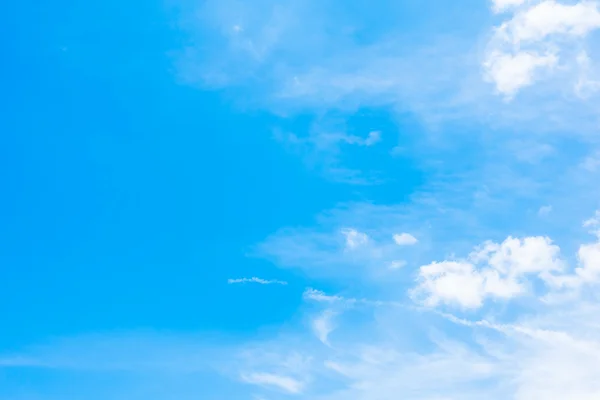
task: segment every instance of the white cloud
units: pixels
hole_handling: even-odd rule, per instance
[[[304,399],[335,400],[395,400],[400,392],[404,398],[412,400],[478,400],[482,398],[497,400],[513,399],[518,400],[542,399],[547,400],[579,399],[596,400],[600,394],[600,383],[596,366],[600,361],[600,328],[594,319],[599,310],[598,305],[580,303],[564,308],[538,306],[531,314],[524,312],[518,316],[519,323],[484,320],[471,321],[450,315],[436,314],[418,317],[417,321],[428,321],[424,329],[408,330],[406,315],[395,309],[387,313],[376,312],[371,319],[363,317],[359,324],[346,324],[339,327],[340,332],[328,347],[302,347],[302,352],[310,356],[313,361],[307,378],[312,384],[298,397]],[[458,329],[448,329],[447,322],[455,324]],[[298,342],[292,342],[291,347],[298,350]],[[445,334],[438,330],[443,325]],[[287,376],[285,368],[280,374]]]
[[[575,268],[573,273],[569,273],[557,275],[551,275],[547,276],[547,283],[559,289],[579,290],[586,285],[592,285],[600,283],[600,231],[593,230],[589,232],[597,236],[596,242],[581,244],[578,249],[577,256],[578,267]],[[590,227],[594,228],[598,226],[600,222],[598,219],[598,211],[594,217],[584,222],[584,227]]]
[[[545,68],[550,68],[556,65],[558,58],[553,54],[547,54],[541,55],[528,52],[519,52],[515,54],[510,54],[499,52],[492,52],[484,63],[487,79],[495,83],[497,91],[510,98],[520,89],[533,83],[536,71]]]
[[[407,264],[407,262],[403,260],[394,260],[389,264],[389,268],[393,270],[399,269],[405,267]]]
[[[315,334],[319,340],[323,343],[327,345],[329,344],[328,339],[329,335],[334,331],[335,327],[333,319],[337,314],[331,310],[325,310],[319,317],[315,318],[312,322],[312,327]]]
[[[329,278],[342,276],[376,280],[387,279],[401,279],[402,271],[391,272],[390,266],[399,266],[398,261],[419,265],[416,259],[429,254],[427,246],[415,246],[409,249],[394,242],[393,237],[400,227],[414,227],[414,231],[419,231],[419,239],[426,241],[427,236],[421,225],[423,221],[416,221],[407,224],[406,216],[400,208],[390,208],[360,204],[354,205],[342,205],[318,217],[320,221],[317,226],[309,228],[296,228],[283,229],[270,236],[256,247],[254,255],[267,258],[282,267],[302,269],[310,275]],[[371,227],[378,227],[378,231],[372,232]]]
[[[500,244],[488,242],[477,248],[466,259],[437,262],[422,266],[419,270],[419,284],[411,293],[413,298],[427,306],[434,307],[444,304],[473,309],[482,307],[486,298],[509,299],[526,294],[542,294],[532,291],[536,281],[544,285],[546,292],[544,299],[577,298],[584,287],[600,283],[600,235],[595,229],[590,232],[598,237],[595,242],[580,244],[577,253],[577,266],[569,270],[567,262],[561,258],[560,248],[547,237],[527,237],[523,239],[509,238]],[[584,227],[596,227],[600,224],[597,216],[585,222]]]
[[[410,314],[410,319],[394,308],[393,316],[379,310],[375,320],[361,319],[359,323],[339,327],[336,335],[329,336],[331,327],[325,320],[311,326],[322,341],[333,342],[333,349],[312,350],[295,331],[290,348],[317,360],[309,373],[324,384],[303,398],[325,400],[395,400],[401,392],[410,400],[473,399],[600,399],[598,343],[600,334],[596,321],[599,309],[578,299],[568,310],[536,304],[534,316],[527,315],[524,309],[513,310],[520,324],[477,322],[461,325],[472,330],[454,340],[437,339],[422,345],[434,323],[421,313]],[[254,28],[255,37],[235,38],[234,45],[250,55],[260,68],[248,68],[234,56],[234,70],[250,74],[279,96],[275,102],[296,102],[311,108],[393,104],[402,111],[443,110],[459,121],[467,108],[486,116],[496,105],[486,107],[487,96],[471,89],[472,82],[461,71],[469,72],[455,47],[446,55],[438,43],[424,51],[406,46],[409,57],[403,57],[403,42],[338,50],[335,42],[324,57],[308,57],[305,65],[300,54],[265,65],[271,53],[288,55],[289,39],[285,22],[304,21],[281,4],[276,5],[283,13],[267,13],[267,23]],[[443,203],[432,197],[414,199],[411,210],[399,207],[353,207],[343,217],[361,219],[362,224],[354,224],[355,220],[331,223],[321,230],[289,230],[273,236],[267,251],[281,266],[293,265],[320,270],[340,266],[332,275],[337,278],[349,270],[359,271],[360,282],[377,267],[395,266],[402,255],[388,239],[409,218],[415,227],[426,226],[442,240],[423,251],[428,262],[456,250],[464,255],[478,237],[491,237],[482,225],[491,220],[494,230],[531,228],[515,213],[502,207],[472,208],[470,184],[481,188],[484,178],[456,185],[456,178],[450,182],[460,194]],[[502,243],[487,242],[464,259],[453,259],[424,265],[419,269],[419,299],[429,306],[450,304],[472,309],[480,307],[489,299],[507,299],[536,291],[529,284],[536,280],[547,283],[552,291],[554,282],[572,282],[561,286],[575,287],[582,282],[597,281],[600,255],[597,242],[579,246],[577,267],[572,274],[564,274],[558,248],[545,237],[527,236],[523,239],[510,238]],[[488,54],[486,70],[500,92],[510,96],[553,70],[567,57],[552,39],[557,34],[579,39],[594,27],[594,14],[585,22],[573,22],[583,16],[572,8],[556,13],[556,2],[542,2],[548,7],[526,9],[509,22],[494,40],[501,43]],[[242,374],[244,382],[303,395],[310,380],[298,379],[289,362],[279,367],[291,371],[250,373]],[[381,137],[373,132],[366,137],[326,133],[310,139],[310,145],[320,150],[342,145],[373,146]],[[303,296],[329,307],[334,303],[374,305],[382,302],[346,298],[308,289]],[[495,202],[497,195],[506,193],[519,209],[523,204],[515,199],[516,185],[507,190],[495,180],[484,193]],[[382,279],[375,285],[347,285],[364,290],[403,293],[398,287]],[[188,367],[188,350],[168,359],[164,364]],[[232,279],[230,283],[275,283],[258,278]],[[554,115],[544,108],[541,114],[545,124],[555,124]],[[252,34],[252,24],[242,20],[244,28],[237,31]],[[593,195],[574,192],[572,196],[577,202]],[[358,226],[341,236],[339,226]],[[507,7],[523,1],[506,0],[498,7]],[[520,131],[528,131],[517,117],[508,121],[518,120]],[[496,107],[523,116],[520,110]],[[408,340],[411,334],[420,338],[415,344]],[[440,170],[456,161],[446,159]],[[576,315],[592,308],[585,318]],[[513,184],[512,175],[501,184]],[[224,3],[235,14],[239,10]],[[516,44],[533,48],[512,48]],[[293,82],[291,89],[281,82]],[[493,142],[482,156],[487,157]],[[452,169],[447,175],[463,172]],[[425,245],[430,241],[418,235]],[[561,186],[552,178],[552,186]],[[480,342],[471,343],[471,335]],[[157,365],[151,358],[147,365]],[[369,333],[361,337],[360,329]],[[298,80],[287,79],[297,74]]]
[[[345,301],[344,297],[338,296],[334,296],[328,295],[321,291],[310,288],[304,291],[303,295],[304,299],[311,300],[319,302],[336,302]]]
[[[483,62],[486,79],[494,83],[498,92],[510,99],[521,89],[532,84],[540,78],[550,76],[562,60],[561,70],[566,71],[584,68],[581,64],[581,55],[573,54],[573,50],[588,33],[600,27],[600,14],[596,2],[584,1],[573,4],[562,4],[552,0],[546,0],[521,9],[508,20],[497,27],[489,44],[489,51]],[[573,76],[570,81],[576,92],[583,93],[590,90],[594,83],[588,79]]]
[[[509,237],[501,244],[489,242],[471,254],[470,258],[476,262],[486,262],[489,266],[503,274],[518,276],[535,273],[545,273],[563,271],[564,263],[560,258],[560,248],[556,245],[547,237],[528,237],[521,239]]]
[[[528,0],[492,0],[493,4],[493,8],[495,12],[503,12],[511,8],[519,6],[525,3]]]
[[[363,144],[366,146],[371,146],[381,141],[381,133],[378,131],[371,131],[368,135],[368,137],[364,140]]]
[[[51,369],[54,377],[63,370],[81,369],[117,372],[128,371],[144,373],[144,384],[151,378],[160,386],[165,376],[177,375],[179,379],[202,379],[206,365],[214,363],[216,371],[240,383],[254,385],[279,397],[290,395],[302,400],[396,400],[399,392],[408,400],[463,400],[598,399],[600,394],[597,366],[600,362],[600,326],[597,321],[600,305],[595,294],[578,293],[566,303],[549,303],[538,297],[531,297],[526,307],[495,308],[488,319],[473,320],[432,310],[379,301],[369,301],[328,295],[323,292],[306,289],[305,299],[322,303],[323,312],[308,328],[290,329],[289,325],[275,333],[225,349],[195,340],[179,341],[175,347],[165,338],[147,343],[134,336],[128,340],[102,339],[75,343],[63,340],[55,346],[38,346],[20,355],[0,356],[10,368],[30,367]],[[543,281],[545,270],[558,275],[563,267],[558,256],[558,248],[545,237],[527,237],[523,239],[508,239],[502,243],[486,242],[463,259],[451,259],[425,266],[427,275],[443,277],[447,281],[433,282],[439,305],[451,303],[474,309],[490,298],[509,298],[528,288],[525,279],[538,276]],[[599,259],[596,250],[584,244],[580,249],[592,249],[591,253],[580,252],[580,267],[585,268]],[[378,295],[393,293],[404,295],[397,285],[384,283],[373,292]],[[232,397],[248,395],[248,387],[226,381]],[[206,380],[186,394],[190,397],[206,396]],[[328,318],[328,310],[337,311],[346,313],[333,324]],[[599,214],[585,223],[589,230],[600,222]],[[381,215],[371,213],[364,218],[389,220],[389,214]],[[585,277],[574,270],[558,277]],[[329,345],[323,346],[314,339],[315,335]],[[370,290],[374,285],[364,285],[359,290]],[[336,335],[330,334],[334,326]]]
[[[484,287],[484,279],[482,275],[476,271],[472,264],[463,262],[446,261],[439,263],[434,263],[420,267],[419,277],[421,281],[419,286],[415,291],[413,296],[418,297],[422,295],[425,297],[423,302],[426,306],[433,307],[437,306],[441,303],[457,304],[463,307],[470,308],[478,308],[482,306],[483,298],[485,294]]]
[[[291,377],[267,373],[251,373],[242,375],[242,380],[247,383],[260,386],[275,387],[291,394],[298,394],[302,392],[304,388],[304,384],[301,382]]]
[[[580,263],[580,267],[576,269],[576,273],[585,283],[596,283],[600,282],[600,241],[595,243],[582,245],[578,251],[578,259]]]
[[[342,229],[341,232],[345,239],[347,249],[352,250],[367,244],[369,241],[369,237],[364,233],[358,231],[354,229]]]
[[[585,221],[584,220],[583,226],[587,228],[593,228],[600,227],[600,210],[598,211],[596,211],[595,215],[591,218]]]
[[[440,122],[459,119],[476,123],[493,121],[493,125],[534,131],[571,132],[595,132],[597,102],[571,101],[564,93],[576,86],[582,97],[591,97],[596,91],[594,82],[600,80],[592,73],[580,80],[576,59],[584,46],[586,36],[596,25],[596,12],[591,1],[570,2],[503,0],[474,2],[466,7],[455,2],[435,0],[431,7],[418,9],[419,18],[439,22],[443,29],[433,33],[424,29],[425,24],[391,24],[386,17],[416,10],[403,3],[383,3],[366,15],[352,13],[353,8],[334,3],[262,0],[250,7],[235,0],[210,0],[199,10],[191,10],[190,15],[200,15],[187,29],[193,43],[179,58],[179,73],[187,83],[220,88],[234,87],[248,94],[243,101],[243,107],[268,109],[279,115],[288,116],[312,114],[322,116],[332,111],[344,118],[362,108],[385,107],[394,115],[407,112],[416,116],[429,128],[439,126]],[[363,171],[356,167],[336,164],[342,158],[328,155],[318,171],[333,180],[363,185],[383,180],[375,171]],[[495,92],[510,98],[526,87],[529,98],[502,103],[484,80],[499,81]],[[490,5],[496,10],[512,11],[503,15],[504,22],[493,28],[487,18],[480,18]],[[366,42],[358,40],[350,33],[353,29],[367,29],[374,35]],[[371,21],[388,20],[388,25],[364,23],[376,14],[380,17]],[[297,138],[306,139],[305,132],[294,132]],[[370,139],[358,135],[365,147]],[[484,51],[480,44],[487,41],[489,46]],[[544,85],[532,85],[544,77]],[[244,28],[233,33],[232,25]],[[331,15],[344,15],[344,18],[330,18]]]
[[[595,243],[585,244],[579,247],[578,258],[580,265],[576,270],[577,276],[586,283],[600,283],[600,210],[598,210],[593,217],[587,220],[583,223],[583,227],[591,229],[590,233],[597,236],[597,240]]]
[[[121,383],[109,398],[122,398],[141,389],[147,390],[149,378],[157,385],[176,386],[193,381],[202,383],[186,388],[178,398],[205,398],[217,379],[211,374],[208,382],[197,364],[227,364],[226,374],[245,384],[257,386],[274,395],[256,394],[264,398],[278,398],[289,395],[302,400],[397,400],[399,392],[407,400],[481,400],[528,400],[533,399],[556,400],[572,399],[593,400],[600,398],[600,384],[597,367],[600,363],[600,327],[596,321],[600,309],[597,303],[578,302],[563,308],[538,304],[531,313],[520,310],[517,321],[466,320],[452,315],[416,312],[406,309],[377,310],[375,314],[361,315],[359,323],[348,319],[339,322],[339,334],[328,338],[331,345],[327,347],[312,343],[313,332],[295,332],[239,345],[246,353],[242,360],[232,364],[230,358],[218,348],[209,354],[198,353],[193,341],[175,345],[164,337],[149,344],[134,337],[123,343],[108,337],[81,342],[75,346],[70,341],[59,341],[51,354],[61,354],[64,358],[74,357],[84,362],[89,369],[97,371],[99,359],[103,368],[108,364],[112,375],[126,370],[134,373],[118,375]],[[32,358],[41,361],[35,367],[52,364],[51,377],[66,376],[61,369],[71,370],[74,364],[62,364],[61,368],[48,361],[48,347],[37,347],[32,350]],[[249,395],[249,387],[242,386],[233,391],[235,384],[225,380],[227,393],[234,399]],[[139,376],[139,365],[145,365],[139,385],[123,389],[131,376]],[[167,395],[156,395],[157,399],[173,399],[171,390]],[[47,398],[45,392],[32,392],[40,398]],[[140,359],[131,361],[132,349],[139,349],[132,354]],[[209,397],[220,398],[219,393],[210,392]],[[167,379],[174,374],[178,377],[175,382]],[[76,388],[69,388],[69,393],[79,393]],[[130,360],[123,365],[123,355]],[[35,374],[44,374],[43,370],[37,369]],[[91,386],[85,385],[88,395]],[[456,324],[449,330],[448,323]]]
[[[497,35],[515,45],[525,42],[538,42],[551,35],[584,36],[591,31],[600,27],[600,14],[596,2],[584,1],[574,4],[562,4],[552,0],[546,0],[518,13],[509,21],[501,25],[498,29]]]
[[[404,308],[379,309],[372,321],[366,323],[362,317],[360,325],[367,324],[367,336],[356,335],[357,327],[338,325],[339,336],[327,339],[332,351],[312,354],[325,365],[325,371],[314,370],[311,379],[327,387],[337,387],[330,374],[338,374],[343,380],[336,390],[307,393],[306,399],[341,400],[349,398],[361,400],[393,400],[400,389],[407,399],[421,400],[458,398],[472,400],[481,398],[527,400],[534,398],[557,400],[572,398],[593,400],[600,397],[600,384],[595,366],[600,362],[600,327],[593,318],[599,311],[597,302],[587,303],[580,297],[572,297],[567,304],[544,303],[543,297],[532,297],[535,312],[530,314],[522,308],[505,314],[494,312],[495,318],[515,319],[520,323],[483,320],[470,321],[439,313],[447,320],[463,327],[455,335],[445,326],[448,337],[440,332],[428,337],[434,348],[404,347],[406,338],[397,336],[398,328],[406,326],[406,316],[402,314]],[[425,298],[425,305],[432,306],[451,304],[470,309],[480,308],[488,298],[509,299],[526,293],[537,294],[529,284],[535,279],[545,283],[547,278],[577,278],[581,272],[569,273],[560,256],[560,249],[546,237],[527,237],[520,239],[510,237],[501,243],[487,242],[477,247],[463,260],[442,261],[421,267],[419,277],[427,281],[429,296]],[[588,259],[595,263],[590,270],[600,266],[600,245],[583,245],[579,248],[580,265],[588,266]],[[600,223],[600,218],[586,221],[587,228]],[[427,319],[426,329],[433,329],[431,320]],[[556,288],[549,282],[547,289],[552,292]]]
[[[585,100],[600,90],[600,80],[598,80],[598,72],[591,60],[587,52],[583,49],[578,55],[576,59],[579,70],[579,76],[575,85],[575,92],[581,99]]]
[[[497,324],[486,321],[471,322],[450,317],[456,323],[472,327],[482,327],[500,332],[504,337],[502,342],[485,341],[481,343],[485,351],[498,360],[501,373],[496,379],[514,381],[507,397],[523,400],[541,398],[551,400],[568,399],[594,399],[600,397],[600,384],[596,378],[597,372],[591,367],[600,361],[600,334],[597,324],[591,325],[588,319],[599,310],[597,305],[579,303],[568,310],[544,310],[544,314],[536,318],[529,315],[525,323],[517,324]]]
[[[273,284],[282,285],[287,285],[288,283],[284,281],[278,280],[268,280],[256,277],[251,277],[253,278],[246,278],[228,279],[228,284],[235,284],[254,283],[264,285],[269,285]]]
[[[303,298],[306,300],[322,303],[328,303],[330,306],[336,303],[347,309],[359,306],[368,306],[373,307],[388,306],[395,307],[400,305],[396,302],[387,301],[371,300],[363,298],[359,298],[345,297],[337,295],[329,295],[321,291],[310,288],[303,293]]]
[[[412,235],[408,233],[402,233],[400,234],[395,234],[393,237],[395,243],[400,246],[410,246],[414,245],[418,243],[418,240]]]
[[[564,263],[559,257],[560,249],[545,237],[529,237],[522,239],[509,237],[501,244],[488,242],[477,248],[465,260],[436,262],[419,268],[419,284],[412,294],[415,299],[430,307],[445,304],[474,309],[482,307],[485,298],[508,299],[524,294],[528,291],[528,279],[532,276],[544,281],[554,278],[552,274],[563,271]]]

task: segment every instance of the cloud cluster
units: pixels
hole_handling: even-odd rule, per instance
[[[469,255],[466,259],[451,261],[436,262],[420,267],[419,274],[420,285],[413,292],[414,297],[421,298],[424,304],[434,307],[443,304],[457,305],[466,308],[480,308],[487,297],[509,299],[524,294],[528,291],[528,277],[533,276],[543,281],[553,276],[552,274],[563,270],[563,261],[559,259],[560,249],[546,237],[531,237],[520,239],[509,237],[502,243],[487,242]]]
[[[540,295],[532,291],[538,282],[546,286],[546,293],[554,294],[562,290],[578,290],[587,285],[600,283],[600,240],[580,245],[577,254],[577,267],[568,269],[568,262],[562,258],[560,248],[547,237],[526,237],[522,239],[509,237],[502,243],[488,242],[477,248],[466,258],[436,262],[419,267],[419,284],[412,292],[413,297],[427,306],[434,307],[443,304],[461,307],[467,309],[476,309],[482,307],[487,298],[507,300],[527,294]],[[599,222],[593,218],[584,223],[584,227],[595,228]]]
[[[496,11],[503,11],[512,6],[527,5],[517,9],[509,19],[496,28],[489,45],[488,53],[483,64],[487,79],[494,83],[499,93],[510,99],[521,89],[550,74],[556,69],[570,69],[572,77],[578,74],[577,66],[586,55],[580,49],[586,36],[600,27],[600,13],[597,3],[585,0],[574,4],[565,4],[552,0],[526,2],[522,1],[496,1],[494,6]],[[582,81],[574,79],[571,84],[581,90]]]
[[[600,11],[593,1],[497,0],[476,4],[501,21],[494,27],[474,23],[462,30],[455,25],[438,36],[419,35],[418,27],[408,35],[391,24],[360,41],[352,34],[357,20],[342,13],[337,20],[301,18],[320,6],[310,2],[285,5],[259,2],[260,15],[232,25],[220,64],[246,59],[249,68],[232,80],[251,86],[262,105],[288,116],[306,112],[323,115],[333,110],[346,117],[364,107],[389,107],[391,114],[413,113],[430,127],[442,122],[474,123],[478,130],[463,136],[445,131],[418,148],[412,147],[430,181],[401,206],[341,206],[317,220],[317,227],[281,229],[258,246],[255,253],[282,267],[299,268],[311,278],[348,289],[341,295],[308,288],[302,295],[310,314],[307,331],[273,337],[256,347],[251,360],[239,368],[239,380],[265,390],[259,397],[280,399],[284,393],[308,400],[390,400],[400,397],[411,400],[472,399],[595,399],[600,397],[600,381],[594,367],[600,363],[600,329],[592,322],[600,307],[593,290],[600,281],[600,242],[568,228],[594,203],[590,182],[595,182],[596,158],[592,148],[572,151],[568,139],[584,131],[597,136],[596,102],[585,102],[599,87],[588,41],[600,24]],[[346,130],[317,129],[304,134],[297,133],[278,136],[335,172],[344,148],[376,150],[379,134],[351,134]],[[339,179],[356,183],[365,177],[344,170]],[[586,221],[586,229],[596,234],[600,217]],[[538,136],[534,133],[561,131],[563,136]],[[299,350],[303,361],[287,362]],[[381,5],[374,13],[387,14],[388,5]],[[455,18],[468,18],[465,5]],[[291,14],[308,24],[291,23]],[[453,146],[458,150],[451,157],[446,152]],[[504,131],[507,124],[518,129]]]
[[[600,310],[600,303],[594,294],[583,289],[600,284],[600,211],[583,223],[584,229],[598,238],[593,242],[579,244],[574,265],[563,255],[559,246],[546,236],[509,237],[501,242],[487,241],[476,247],[464,258],[453,258],[423,265],[417,270],[416,285],[407,292],[417,304],[425,307],[416,312],[408,304],[345,297],[307,288],[303,298],[325,308],[311,320],[310,329],[325,349],[305,348],[313,366],[302,377],[306,385],[294,395],[307,399],[338,400],[349,398],[364,400],[391,400],[400,392],[406,399],[476,399],[480,398],[525,400],[533,398],[556,399],[570,398],[593,399],[600,395],[600,386],[593,366],[600,362],[600,332],[592,316]],[[504,307],[484,308],[488,300],[505,303],[520,296],[529,296],[536,312],[530,313],[524,308],[508,313]],[[345,231],[342,249],[354,252],[372,241],[370,236],[354,229]],[[410,336],[416,334],[414,330],[401,331],[405,322],[410,320],[419,333],[424,323],[427,346],[416,345],[405,336],[391,333],[400,331]],[[464,319],[441,310],[461,312],[483,311],[486,318],[479,320]],[[412,243],[412,235],[397,234],[391,238],[402,243]],[[285,377],[290,371],[281,365],[275,372]],[[561,301],[548,301],[552,295]],[[367,328],[363,333],[359,326]],[[450,330],[447,323],[454,325]]]

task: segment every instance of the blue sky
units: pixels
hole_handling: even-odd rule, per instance
[[[49,3],[23,1],[2,5],[0,40],[3,55],[0,98],[0,279],[0,398],[8,400],[119,399],[361,400],[600,399],[600,330],[598,326],[600,271],[600,149],[597,108],[600,104],[600,3],[586,0],[347,1],[210,0],[88,3],[60,0]]]

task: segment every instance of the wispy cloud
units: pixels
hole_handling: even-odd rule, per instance
[[[277,280],[270,280],[254,277],[250,278],[246,278],[228,279],[228,284],[240,284],[253,283],[263,285],[270,285],[274,284],[279,285],[285,285],[289,284],[285,281]]]
[[[456,273],[471,274],[478,286],[472,291],[471,281],[445,285],[434,285],[429,295],[436,295],[440,301],[426,303],[427,307],[393,306],[389,302],[331,295],[312,289],[305,292],[304,299],[323,307],[306,331],[299,328],[234,346],[214,346],[195,338],[185,340],[158,336],[146,341],[135,335],[127,337],[101,337],[58,342],[48,346],[32,348],[18,356],[1,357],[14,367],[46,365],[58,370],[99,370],[145,372],[151,371],[154,382],[174,373],[198,377],[198,373],[216,363],[220,372],[226,376],[265,392],[256,395],[266,398],[281,395],[292,395],[300,399],[339,400],[392,400],[401,392],[407,399],[422,400],[441,398],[479,399],[485,397],[493,400],[542,398],[551,400],[568,398],[595,399],[600,393],[595,366],[600,362],[600,328],[595,317],[600,310],[596,292],[600,282],[595,274],[599,253],[580,252],[578,265],[565,266],[555,245],[543,237],[509,239],[501,243],[485,242],[459,261],[444,261],[439,263],[461,262],[463,266],[457,270],[450,268],[431,279],[442,279]],[[448,314],[445,300],[456,299],[448,304],[476,305],[494,301],[494,296],[505,292],[497,291],[512,280],[523,289],[532,289],[523,278],[540,280],[547,283],[547,291],[561,293],[566,289],[546,280],[545,270],[557,277],[577,278],[582,282],[578,287],[569,287],[573,295],[561,302],[546,302],[546,292],[529,291],[531,307],[516,308],[506,307],[483,308],[472,320],[473,310],[463,314],[460,307],[454,308],[456,314]],[[597,249],[598,239],[595,234],[599,219],[594,216],[577,225],[593,238],[579,244],[579,249]],[[475,293],[474,297],[458,297],[457,290]],[[379,282],[380,288],[397,286],[389,282]],[[515,300],[515,296],[504,296],[505,304]],[[316,336],[326,347],[310,339]],[[493,285],[490,277],[496,274],[498,279]],[[425,264],[419,271],[430,268]]]
[[[552,211],[552,206],[548,205],[544,206],[543,206],[538,210],[538,214],[542,217],[548,216]]]
[[[322,291],[316,290],[312,288],[309,288],[304,291],[303,296],[304,300],[330,304],[331,308],[336,305],[348,308],[348,307],[361,306],[399,306],[401,303],[377,300],[372,300],[361,298],[346,297],[338,295],[329,295]]]
[[[597,28],[600,21],[596,3],[591,1],[565,3],[552,0],[497,0],[492,2],[470,1],[461,5],[434,0],[417,17],[440,23],[435,34],[424,30],[420,19],[411,24],[394,24],[388,16],[414,12],[406,3],[380,2],[369,15],[379,22],[369,41],[359,40],[367,16],[352,14],[345,8],[332,3],[291,1],[284,5],[270,0],[262,0],[251,9],[232,0],[224,2],[208,1],[194,15],[201,15],[200,21],[187,25],[191,41],[204,44],[189,47],[180,58],[180,75],[190,83],[249,91],[254,106],[266,107],[279,114],[292,115],[309,111],[321,116],[333,109],[349,114],[362,107],[388,107],[395,113],[413,112],[429,125],[452,121],[491,122],[496,126],[523,127],[538,132],[559,132],[572,126],[576,114],[578,131],[588,134],[595,128],[597,99],[590,103],[564,93],[586,93],[586,100],[592,100],[595,77],[594,60],[586,50],[587,36]],[[494,27],[490,13],[502,11],[500,24]],[[212,46],[206,47],[206,37],[217,37]],[[587,54],[587,66],[583,67],[581,54]],[[513,98],[512,104],[504,102],[503,98]],[[445,10],[443,19],[438,11],[441,7]],[[550,112],[554,115],[551,122],[547,117]],[[335,20],[326,15],[340,15]],[[299,24],[299,20],[312,22]]]
[[[334,318],[337,314],[331,310],[326,310],[320,315],[312,321],[312,327],[315,334],[319,340],[323,343],[327,345],[329,344],[328,340],[329,336],[335,329]]]
[[[420,16],[439,23],[436,35],[425,32],[420,24],[386,22],[386,14],[397,16],[411,11],[406,4],[375,4],[372,13],[383,22],[367,35],[359,29],[364,20],[331,3],[294,2],[284,5],[266,0],[232,13],[228,3],[213,3],[202,15],[218,16],[214,32],[224,32],[219,53],[205,53],[210,60],[186,59],[202,73],[186,76],[197,83],[245,91],[257,106],[283,116],[312,115],[319,121],[305,132],[293,130],[277,137],[321,173],[355,184],[373,179],[371,168],[359,168],[343,159],[346,151],[360,151],[359,159],[387,144],[389,135],[331,128],[323,116],[336,114],[344,123],[365,108],[385,108],[392,118],[415,117],[423,128],[400,137],[398,156],[414,160],[425,181],[400,200],[392,195],[377,205],[367,201],[341,204],[319,215],[313,223],[281,229],[256,246],[255,254],[283,268],[299,268],[329,291],[307,289],[302,295],[310,312],[308,328],[291,330],[255,345],[251,359],[239,367],[242,374],[268,373],[247,383],[290,393],[284,386],[302,382],[299,398],[326,400],[391,400],[401,393],[405,399],[596,399],[600,394],[594,371],[600,332],[592,317],[600,308],[595,292],[600,278],[600,249],[592,221],[584,230],[579,223],[598,207],[597,129],[598,75],[592,38],[600,23],[598,5],[591,1],[509,0],[461,3],[460,10],[439,1],[425,2]],[[288,362],[288,355],[299,351],[302,362]],[[444,4],[446,20],[432,14]],[[285,385],[275,377],[292,377]]]
[[[342,162],[341,155],[346,147],[359,147],[366,151],[382,140],[381,133],[377,131],[371,131],[363,137],[343,132],[344,127],[336,124],[332,126],[323,122],[315,124],[310,130],[309,134],[285,133],[277,130],[274,137],[291,151],[301,156],[309,167],[320,172],[327,178],[334,181],[352,184],[365,185],[382,183],[376,172],[349,166]]]
[[[417,249],[413,246],[399,245],[394,241],[393,232],[404,218],[400,210],[389,210],[391,214],[398,212],[396,216],[390,215],[390,219],[382,229],[372,236],[364,232],[363,228],[369,231],[369,225],[375,221],[340,218],[336,218],[325,223],[323,227],[313,230],[296,229],[292,230],[284,230],[268,238],[256,248],[255,255],[265,257],[273,260],[281,266],[295,267],[304,269],[309,273],[322,276],[333,276],[339,274],[349,276],[362,276],[381,277],[390,271],[390,267],[394,262],[414,260],[424,249]],[[342,227],[345,220],[349,223],[356,223],[361,225],[361,229]],[[373,216],[378,211],[375,206]]]
[[[303,296],[304,299],[309,300],[320,302],[334,303],[337,302],[344,302],[348,300],[343,297],[334,295],[328,295],[321,291],[309,288],[304,291]]]
[[[590,216],[600,199],[600,153],[597,142],[599,74],[590,38],[600,25],[598,5],[593,1],[511,0],[452,2],[445,0],[420,1],[417,14],[406,1],[362,5],[358,2],[272,1],[207,0],[199,6],[187,27],[190,45],[179,58],[179,74],[185,82],[226,91],[232,88],[244,106],[265,108],[285,118],[308,114],[317,122],[305,131],[278,129],[277,138],[318,171],[332,180],[355,184],[386,183],[371,166],[357,166],[342,155],[355,150],[360,158],[388,144],[388,132],[375,129],[349,130],[346,121],[366,107],[385,109],[394,119],[414,115],[424,127],[416,132],[400,132],[405,158],[413,160],[424,181],[401,196],[392,189],[378,203],[365,200],[339,204],[300,227],[282,228],[257,245],[252,255],[265,258],[282,268],[298,268],[327,291],[306,289],[299,313],[304,324],[289,323],[237,343],[214,346],[201,338],[184,339],[165,336],[144,339],[142,335],[68,339],[0,356],[0,367],[147,374],[154,380],[168,376],[199,376],[209,369],[244,387],[229,398],[252,389],[260,399],[292,395],[306,400],[395,400],[400,395],[408,400],[475,399],[576,399],[600,399],[600,336],[598,290],[600,283],[600,215]],[[284,281],[254,277],[229,279],[228,284],[287,285]],[[342,124],[328,124],[328,115],[339,114]],[[424,31],[427,24],[436,26],[436,35]],[[376,198],[370,191],[353,198]]]
[[[298,394],[302,392],[304,386],[302,382],[290,377],[267,373],[252,373],[243,375],[242,376],[242,380],[250,384],[264,386],[271,386],[292,394]]]
[[[310,350],[311,358],[325,367],[312,369],[305,397],[325,400],[362,399],[390,400],[400,389],[408,399],[422,400],[434,398],[489,399],[570,398],[593,399],[600,394],[593,366],[600,361],[600,327],[592,317],[600,307],[595,294],[578,286],[572,296],[563,298],[563,302],[546,302],[548,292],[560,294],[565,288],[555,285],[554,278],[582,278],[592,276],[581,272],[580,268],[589,268],[588,260],[600,258],[579,256],[579,267],[567,265],[558,246],[545,237],[531,237],[522,239],[509,238],[501,243],[488,242],[476,247],[466,258],[425,265],[419,271],[430,279],[441,280],[426,288],[429,296],[426,309],[412,309],[408,306],[380,308],[385,302],[358,300],[337,295],[333,296],[311,289],[305,292],[305,300],[323,303],[325,316],[335,304],[347,305],[338,312],[357,316],[338,318],[335,337],[329,337],[331,326],[318,319],[322,324],[312,324],[311,329],[330,346],[330,350]],[[473,320],[440,311],[451,305],[460,313],[463,308],[478,308],[501,297],[504,304],[482,311],[488,318]],[[533,308],[506,308],[507,303],[529,294]],[[527,282],[538,278],[547,288],[540,292]],[[403,329],[408,320],[420,334]],[[598,280],[593,279],[585,281],[589,288],[597,288]],[[599,223],[589,218],[585,224],[588,230]],[[599,245],[583,242],[579,250]],[[417,290],[424,290],[422,282],[417,282]],[[417,335],[421,340],[417,346],[413,335]],[[367,306],[362,308],[348,307],[353,304]],[[373,317],[369,317],[369,307],[373,307]],[[552,377],[552,383],[548,385],[547,377]],[[456,325],[450,330],[446,323]],[[367,327],[364,333],[359,326]]]
[[[345,242],[347,250],[353,250],[365,245],[367,245],[369,241],[369,237],[364,233],[351,228],[341,229],[341,233],[345,238]]]

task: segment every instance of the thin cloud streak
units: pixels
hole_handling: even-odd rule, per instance
[[[240,284],[253,283],[263,285],[288,285],[288,282],[279,280],[269,280],[256,277],[251,277],[253,278],[246,278],[228,279],[228,284]]]

